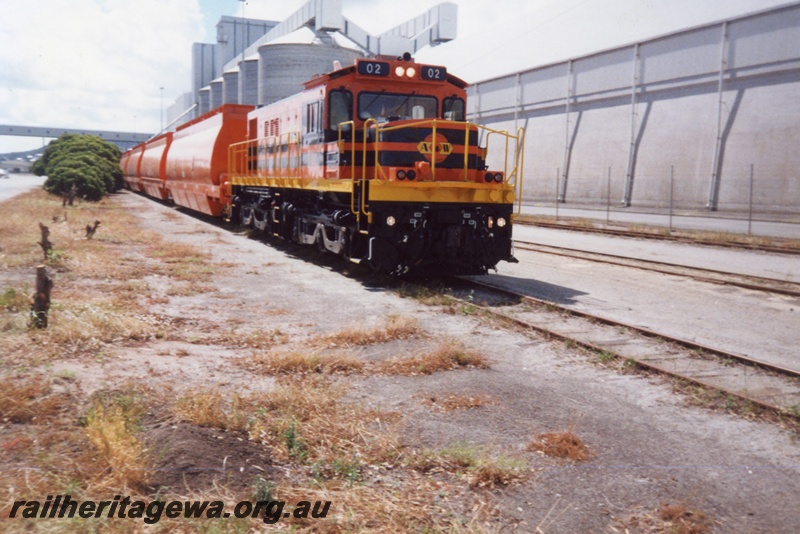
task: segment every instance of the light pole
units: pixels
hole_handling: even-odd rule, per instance
[[[160,89],[160,131],[164,132],[163,131],[164,128],[163,119],[164,110],[163,105],[163,92],[164,88],[163,85]]]
[[[247,4],[247,0],[237,0],[242,3],[242,22],[245,26],[245,34],[246,32],[245,39],[242,45],[242,57],[249,42],[249,27],[245,18],[245,7]]]

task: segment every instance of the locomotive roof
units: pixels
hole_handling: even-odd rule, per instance
[[[338,69],[325,74],[316,76],[303,84],[306,89],[313,88],[335,79],[355,73],[356,69],[356,64]],[[402,65],[411,64],[421,66],[425,65],[417,63],[413,60],[407,61],[401,58],[397,58],[393,56],[378,56],[374,58],[363,58],[364,60],[375,59],[383,61],[388,61],[393,64],[398,64]],[[469,86],[467,82],[460,78],[447,72],[446,81],[460,89],[463,89]]]

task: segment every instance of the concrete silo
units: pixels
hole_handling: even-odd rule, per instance
[[[364,52],[352,42],[336,33],[315,32],[306,26],[284,37],[258,47],[258,105],[267,105],[301,91],[303,87],[303,83],[317,75],[323,74],[333,70],[334,61],[338,61],[343,65],[351,65],[357,57],[364,57]]]
[[[222,77],[213,80],[210,84],[210,109],[215,109],[223,104],[223,81]]]
[[[222,78],[223,82],[222,87],[222,104],[239,104],[239,92],[238,88],[239,78],[239,73],[238,69],[232,69],[223,73]]]
[[[256,106],[258,102],[258,64],[259,60],[258,55],[254,55],[242,60],[239,64],[238,101],[241,104]]]
[[[198,93],[198,116],[206,113],[211,110],[210,97],[210,87],[205,87],[200,89]]]

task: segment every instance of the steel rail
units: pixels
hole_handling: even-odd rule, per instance
[[[734,353],[711,347],[673,336],[656,332],[650,329],[594,315],[523,294],[501,287],[467,278],[458,278],[459,281],[537,304],[544,305],[559,312],[579,317],[611,326],[622,327],[651,338],[664,340],[687,349],[696,350],[737,361],[746,365],[793,379],[800,377],[800,371],[772,364]],[[632,358],[636,365],[640,367],[716,390],[776,412],[800,418],[800,414],[788,407],[779,405],[732,390],[694,376],[690,376],[662,367],[644,359]],[[624,357],[613,350],[596,343],[579,339],[573,335],[558,332],[553,329],[524,320],[472,302],[468,303],[485,313],[496,316],[519,327],[530,329],[548,337],[571,343],[598,353],[611,353],[618,357]],[[459,302],[467,303],[456,297],[449,297]],[[721,363],[722,368],[726,365]]]
[[[533,324],[518,318],[479,305],[471,304],[482,311],[499,317],[503,320],[511,322],[520,327],[536,331],[545,336],[573,344],[597,353],[614,352],[599,345],[581,340],[571,336],[559,333],[541,326]],[[651,370],[655,372],[697,384],[704,387],[719,391],[723,391],[740,399],[780,413],[788,413],[785,408],[772,403],[746,396],[737,392],[725,390],[716,385],[698,378],[684,375],[643,360],[634,360],[637,366]]]
[[[800,377],[800,371],[763,361],[740,354],[719,349],[643,327],[597,315],[554,303],[550,301],[515,292],[511,290],[487,283],[469,279],[462,279],[479,286],[496,291],[502,292],[510,296],[522,299],[528,302],[555,308],[562,312],[611,326],[617,326],[632,330],[648,337],[662,339],[692,350],[697,350],[738,361],[748,365],[761,368],[792,377]]]

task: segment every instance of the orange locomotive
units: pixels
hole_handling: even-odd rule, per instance
[[[214,215],[224,215],[242,224],[288,240],[312,245],[390,274],[482,274],[502,260],[515,262],[511,237],[515,203],[521,194],[522,158],[522,129],[512,134],[466,123],[466,84],[442,67],[416,64],[408,54],[401,58],[358,59],[355,64],[310,80],[301,93],[256,110],[246,106],[225,105],[179,128],[168,142],[159,137],[148,143],[140,156],[144,163],[150,151],[166,160],[159,178],[162,187],[145,191],[166,191],[177,204]],[[131,188],[140,189],[148,180],[143,176],[128,176]],[[138,146],[123,158],[128,168],[135,168]]]

